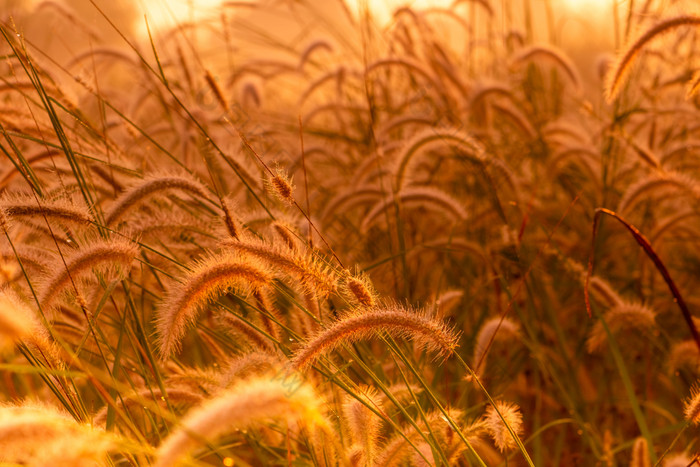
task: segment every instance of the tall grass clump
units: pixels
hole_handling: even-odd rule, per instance
[[[372,2],[227,2],[169,25],[102,0],[82,4],[10,2],[0,24],[0,462],[25,465],[213,465],[426,466],[688,465],[697,460],[698,389],[700,376],[698,208],[700,105],[697,95],[700,62],[697,8],[691,1],[608,2],[602,13],[611,23],[598,29],[593,15],[577,19],[565,2],[459,1],[440,7],[402,6],[385,14]],[[581,23],[610,43],[597,60],[586,35],[574,34]]]

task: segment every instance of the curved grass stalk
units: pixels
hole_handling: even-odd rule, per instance
[[[463,221],[468,217],[467,212],[458,201],[439,189],[428,186],[413,186],[403,188],[400,192],[395,195],[390,195],[375,205],[367,214],[364,218],[360,226],[360,231],[364,233],[384,213],[398,203],[401,207],[406,208],[414,207],[438,211],[449,215],[455,223]]]
[[[234,430],[253,426],[257,423],[274,418],[281,419],[293,424],[301,423],[313,426],[325,427],[328,423],[322,415],[320,399],[310,386],[303,384],[293,391],[286,385],[284,380],[272,380],[265,378],[251,380],[223,392],[186,415],[183,420],[180,428],[176,430],[160,445],[156,454],[156,467],[164,467],[173,465],[199,444],[201,440],[212,439]]]
[[[107,274],[122,277],[128,272],[132,263],[138,252],[138,248],[136,244],[126,240],[100,240],[87,244],[56,261],[49,269],[50,274],[42,280],[38,297],[42,308],[50,309],[57,299],[67,288],[76,286],[76,281],[89,279],[94,271],[100,271]]]
[[[655,266],[662,276],[673,296],[675,301],[680,309],[692,336],[700,351],[700,335],[694,322],[691,314],[681,294],[667,269],[662,261],[656,253],[650,243],[638,229],[614,212],[604,208],[598,208],[595,212],[593,223],[592,245],[589,257],[588,266],[584,291],[586,308],[590,318],[592,315],[589,294],[589,286],[594,264],[594,251],[600,219],[603,214],[612,217],[622,224],[630,233],[638,244],[642,247],[647,256],[652,260]]]
[[[564,52],[553,46],[540,44],[527,47],[516,54],[513,58],[512,64],[518,65],[524,62],[534,60],[540,57],[545,58],[557,64],[563,70],[577,90],[581,90],[581,79],[574,63],[566,56]]]
[[[457,346],[458,335],[444,325],[413,310],[403,308],[396,305],[375,308],[361,308],[350,313],[316,335],[304,343],[303,347],[295,353],[291,365],[296,369],[303,369],[307,368],[322,355],[327,354],[343,344],[359,341],[384,332],[394,336],[414,339],[418,345],[436,353],[441,357],[445,358],[450,355]]]
[[[612,102],[617,98],[635,60],[647,43],[660,35],[671,31],[682,26],[700,26],[700,17],[683,15],[661,21],[643,33],[627,47],[617,60],[615,65],[608,74],[606,89],[606,97],[608,102]]]
[[[208,199],[208,193],[206,188],[192,177],[181,174],[165,174],[161,175],[152,175],[145,178],[139,183],[134,185],[117,198],[105,215],[105,225],[113,225],[119,220],[132,208],[145,198],[161,191],[176,189],[188,192],[204,199]]]
[[[272,278],[267,271],[257,264],[252,264],[230,253],[224,252],[216,255],[212,255],[196,264],[191,269],[182,279],[182,283],[171,287],[164,302],[160,305],[157,311],[157,318],[158,346],[161,357],[166,358],[179,349],[181,340],[185,333],[187,326],[195,320],[198,313],[205,305],[227,292],[234,289],[244,290],[250,287],[257,288],[272,284]]]

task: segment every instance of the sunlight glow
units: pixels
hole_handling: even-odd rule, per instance
[[[192,21],[210,16],[221,4],[223,0],[140,0],[141,5],[144,12],[147,16],[150,27],[156,30],[170,27],[178,23]],[[146,33],[145,23],[142,28],[142,33]]]
[[[611,0],[560,0],[561,3],[564,9],[575,14],[585,16],[592,16],[596,17],[605,14],[610,14]]]
[[[393,12],[398,8],[402,6],[408,6],[419,9],[434,7],[449,7],[453,2],[453,0],[346,0],[347,5],[352,13],[357,16],[368,5],[373,15],[379,24],[386,24],[391,20]]]

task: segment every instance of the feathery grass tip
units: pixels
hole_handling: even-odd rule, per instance
[[[353,311],[307,341],[296,353],[292,361],[293,368],[304,369],[311,365],[321,356],[333,350],[344,343],[351,343],[377,335],[385,332],[394,337],[408,338],[412,339],[421,346],[435,352],[441,357],[447,358],[458,346],[458,334],[443,324],[419,312],[396,305],[390,305],[385,307],[369,308],[361,308]]]

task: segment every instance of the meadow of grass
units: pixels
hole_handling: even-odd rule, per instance
[[[120,27],[96,0],[90,6],[104,30],[58,2],[46,1],[0,22],[0,457],[2,465],[445,466],[688,466],[697,462],[700,409],[700,287],[700,158],[700,20],[683,1],[631,1],[610,7],[618,51],[587,70],[563,51],[554,34],[549,1],[457,1],[451,8],[399,8],[387,24],[375,22],[366,8],[356,15],[337,2],[227,2],[210,17],[137,36]],[[31,20],[47,13],[68,32],[46,41]],[[67,44],[70,53],[52,53],[51,41]]]

